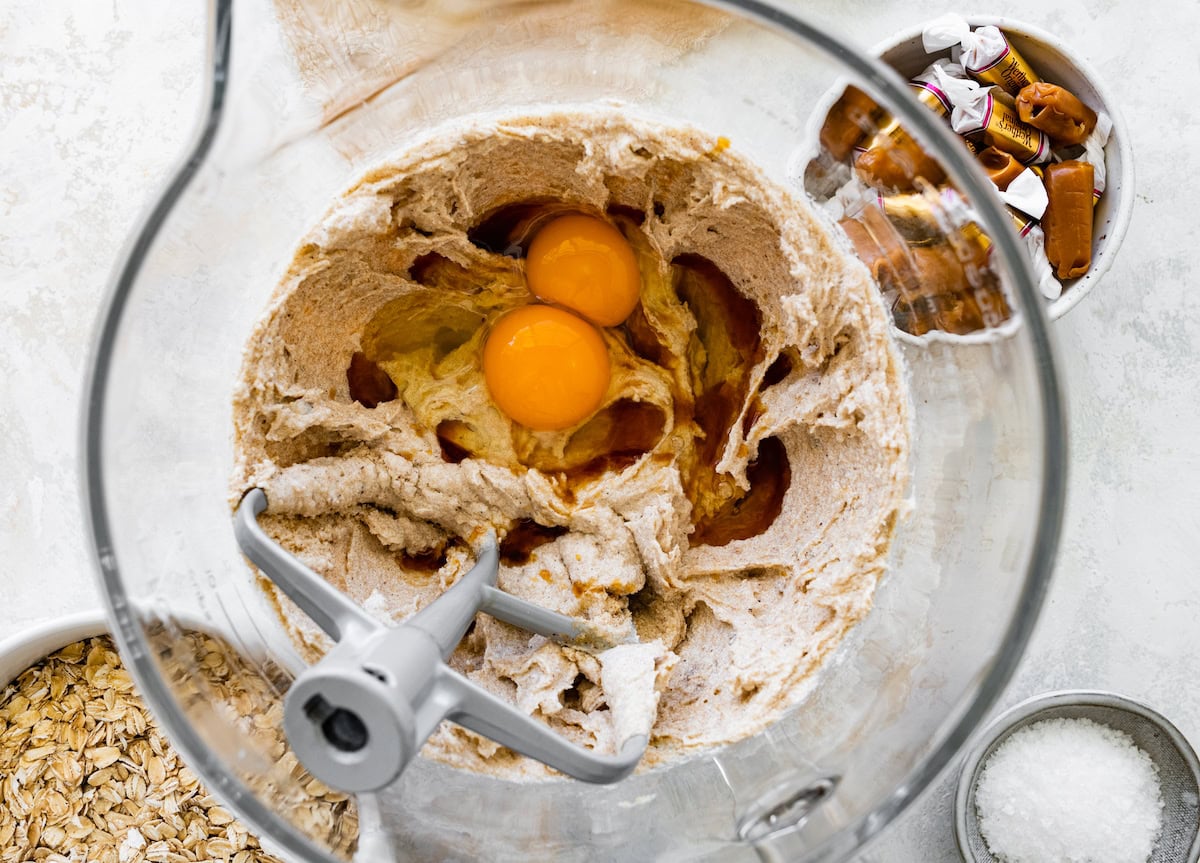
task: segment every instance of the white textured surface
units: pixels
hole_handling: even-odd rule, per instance
[[[1103,72],[1132,130],[1139,190],[1132,225],[1114,269],[1088,300],[1055,326],[1069,401],[1072,461],[1069,508],[1057,577],[1031,649],[1002,706],[1048,688],[1104,687],[1146,700],[1164,712],[1192,739],[1200,742],[1200,688],[1193,679],[1200,662],[1200,494],[1200,265],[1196,257],[1200,162],[1193,142],[1200,131],[1200,68],[1193,39],[1200,22],[1200,3],[1182,0],[1159,4],[1122,0],[1057,3],[1009,0],[1001,7],[952,7],[961,12],[999,13],[1040,25],[1076,46]],[[142,0],[61,3],[9,0],[0,7],[0,563],[0,638],[34,622],[95,605],[96,595],[78,507],[76,441],[85,347],[113,260],[149,195],[157,188],[190,130],[200,93],[203,3]],[[863,857],[871,862],[956,860],[949,813],[952,786],[948,777]],[[865,45],[953,6],[914,0],[809,0],[807,9]]]
[[[92,326],[115,258],[141,210],[186,141],[199,103],[203,48],[202,3],[54,3],[14,0],[0,5],[0,562],[0,638],[53,615],[92,607],[98,602],[80,516],[76,460],[82,380]]]

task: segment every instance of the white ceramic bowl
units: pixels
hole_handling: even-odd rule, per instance
[[[1094,287],[1110,268],[1127,230],[1134,201],[1133,156],[1130,137],[1120,112],[1094,68],[1056,37],[1034,26],[1003,17],[987,16],[967,16],[972,28],[991,24],[997,26],[1006,34],[1015,48],[1045,80],[1065,87],[1091,107],[1104,111],[1112,120],[1112,131],[1105,149],[1106,189],[1096,207],[1091,268],[1084,276],[1063,282],[1063,293],[1048,305],[1047,314],[1055,321],[1077,305]],[[906,78],[918,74],[936,58],[949,56],[949,50],[927,55],[922,44],[921,33],[927,24],[921,24],[877,45],[874,52]]]
[[[32,627],[0,641],[0,690],[5,687],[24,671],[56,651],[73,643],[111,632],[108,621],[103,609],[95,609],[70,615]],[[361,827],[360,848],[365,856],[354,858],[362,861],[388,859],[379,853],[382,831],[378,826],[379,816],[373,800],[360,797],[360,818],[363,822]],[[264,851],[286,860],[285,854],[270,841],[258,838]]]
[[[103,611],[97,609],[67,616],[32,627],[0,642],[0,688],[5,686],[25,670],[50,654],[61,648],[78,641],[109,632],[107,620]]]

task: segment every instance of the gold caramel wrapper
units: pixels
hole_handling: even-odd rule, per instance
[[[951,111],[951,104],[948,97],[935,85],[921,80],[911,80],[908,85],[913,89],[916,99],[943,118],[948,118]]]
[[[1024,237],[1037,222],[1035,218],[1013,207],[1006,204],[1005,208],[1009,215],[1016,229],[1019,236]]]
[[[913,79],[909,84],[918,100],[944,119],[949,120],[952,109],[952,105],[947,95],[933,83],[917,79]],[[974,156],[982,149],[973,141],[967,138],[961,138],[968,149]]]
[[[1004,207],[1010,218],[1019,237],[1024,238],[1034,226],[1038,224],[1038,220],[1006,204]],[[970,240],[976,243],[990,254],[991,248],[993,244],[991,239],[976,222],[970,222],[960,230]]]
[[[1050,140],[1044,133],[1022,122],[1016,109],[989,95],[981,126],[964,134],[980,137],[986,144],[1009,153],[1026,165],[1030,165],[1047,161],[1051,154]]]
[[[965,70],[973,77],[983,83],[997,86],[1015,97],[1023,87],[1042,80],[1005,37],[1005,48],[999,55],[980,68],[974,68],[964,65]]]

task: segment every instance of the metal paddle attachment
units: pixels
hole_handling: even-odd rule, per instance
[[[320,661],[301,672],[285,696],[284,728],[292,748],[308,770],[327,785],[349,793],[382,789],[395,781],[442,720],[450,720],[579,780],[610,784],[632,773],[648,745],[645,734],[623,740],[617,756],[602,755],[577,746],[454,671],[444,664],[479,611],[544,636],[597,646],[601,641],[586,623],[521,600],[496,588],[498,552],[494,536],[488,539],[476,565],[442,595],[397,627],[380,623],[268,537],[256,522],[268,503],[263,490],[254,488],[243,498],[235,517],[235,535],[243,553],[337,644]]]

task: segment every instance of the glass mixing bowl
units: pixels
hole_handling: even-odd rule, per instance
[[[208,102],[193,148],[127,250],[96,337],[86,420],[86,498],[99,566],[117,640],[145,698],[177,747],[214,791],[263,836],[297,859],[324,862],[344,855],[358,830],[363,859],[751,859],[840,860],[878,833],[929,785],[985,714],[1017,662],[1045,592],[1061,517],[1064,461],[1063,419],[1045,319],[1015,232],[961,143],[891,72],[847,41],[767,2],[423,2],[280,0],[278,6],[213,0]],[[818,152],[819,128],[851,82],[901,123],[973,206],[975,227],[990,239],[991,275],[972,274],[963,296],[1001,310],[978,325],[939,316],[938,307],[886,284],[913,401],[912,512],[897,526],[889,568],[872,610],[825,666],[811,695],[774,726],[751,739],[605,787],[565,781],[518,785],[418,760],[393,788],[348,802],[320,792],[287,752],[279,733],[280,701],[300,661],[233,541],[227,484],[232,465],[231,396],[245,343],[302,234],[352,181],[398,146],[444,120],[481,112],[611,101],[727,136],[772,179],[814,197],[836,166]],[[942,221],[942,241],[961,240],[959,226]],[[918,306],[929,312],[920,327],[911,326]]]

